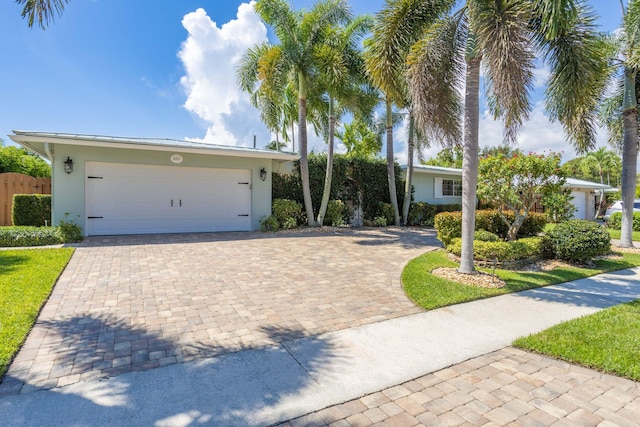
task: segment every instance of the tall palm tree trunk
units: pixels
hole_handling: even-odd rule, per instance
[[[476,55],[467,59],[464,116],[464,136],[462,178],[462,238],[461,259],[459,272],[469,274],[474,272],[474,256],[473,251],[475,224],[476,194],[476,185],[478,173],[479,98],[479,82],[481,58]]]
[[[329,99],[329,132],[328,145],[327,162],[325,180],[322,199],[317,220],[317,225],[321,226],[323,225],[330,195],[332,180],[333,159],[334,149],[335,121],[336,122],[334,107],[334,98],[330,94]]]
[[[308,162],[307,147],[307,140],[306,117],[307,110],[306,105],[306,81],[303,73],[298,73],[299,83],[299,128],[298,128],[300,152],[300,170],[302,185],[304,204],[307,217],[307,222],[309,226],[315,226],[314,216],[310,191],[310,186]]]
[[[388,180],[390,195],[390,199],[394,212],[394,225],[400,225],[400,218],[397,197],[397,193],[395,179],[395,162],[394,158],[393,133],[392,102],[387,100],[386,103],[386,122],[387,164]]]
[[[623,112],[623,118],[624,128],[622,182],[621,188],[623,204],[622,215],[622,221],[620,247],[632,247],[633,215],[633,204],[635,196],[636,180],[637,180],[636,173],[638,150],[637,101],[635,97],[636,90],[635,85],[636,73],[625,68]]]
[[[408,215],[410,207],[411,199],[412,180],[413,170],[414,142],[414,116],[410,112],[409,121],[408,150],[407,169],[406,174],[402,213],[402,222],[406,227],[408,224]]]

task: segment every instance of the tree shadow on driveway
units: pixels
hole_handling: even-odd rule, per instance
[[[82,381],[63,387],[43,391],[27,385],[21,393],[0,398],[0,417],[7,426],[47,425],[156,425],[160,426],[215,425],[268,425],[306,413],[305,405],[291,405],[292,396],[308,394],[309,411],[314,409],[312,396],[318,395],[319,386],[305,368],[286,348],[286,343],[264,346],[246,346],[240,351],[209,343],[193,345],[193,354],[219,354],[215,357],[196,358],[181,364],[165,358],[174,358],[179,362],[189,359],[170,353],[178,344],[164,340],[142,329],[111,318],[85,317],[53,322],[48,326],[58,329],[59,347],[51,372],[98,372],[91,381]],[[305,363],[315,366],[328,366],[340,359],[332,343],[321,337],[305,338],[305,359]],[[275,341],[305,337],[304,331],[272,325],[263,327],[263,332]],[[18,384],[29,378],[29,371],[10,369],[2,385]],[[99,350],[83,352],[89,346]],[[96,371],[95,367],[105,367]]]

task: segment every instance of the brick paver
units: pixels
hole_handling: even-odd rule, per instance
[[[431,230],[405,230],[389,228],[325,233],[237,233],[125,236],[89,238],[78,248],[57,283],[36,324],[0,385],[0,395],[72,384],[77,382],[169,365],[198,358],[267,345],[298,337],[314,335],[420,312],[403,294],[399,281],[400,268],[410,259],[439,244]]]
[[[499,351],[475,358],[454,366],[379,392],[283,423],[280,427],[339,425],[359,427],[370,426],[410,426],[414,425],[437,426],[552,426],[596,426],[600,425],[637,426],[640,412],[640,383],[602,373],[508,347]],[[562,392],[548,392],[558,387],[556,378],[549,376],[547,372],[554,372],[562,378]],[[499,385],[477,380],[485,376],[488,366],[493,370],[492,380]],[[448,389],[447,394],[431,393],[435,389]],[[352,408],[361,408],[360,412],[354,413]],[[329,413],[332,417],[322,417]]]

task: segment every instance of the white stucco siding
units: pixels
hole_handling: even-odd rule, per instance
[[[436,182],[440,183],[444,180],[456,180],[460,181],[462,177],[447,175],[435,175],[424,173],[414,173],[412,181],[412,184],[415,190],[414,195],[414,201],[419,202],[425,202],[431,204],[460,204],[462,199],[461,196],[442,196],[442,188],[441,184],[437,185]]]

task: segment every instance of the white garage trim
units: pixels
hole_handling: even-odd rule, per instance
[[[92,162],[85,162],[85,206],[87,235],[133,234],[190,232],[251,231],[251,171],[246,169],[226,169]]]

